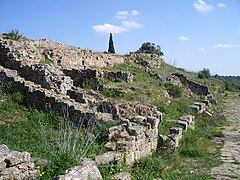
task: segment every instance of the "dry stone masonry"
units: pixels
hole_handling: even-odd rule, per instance
[[[124,63],[124,58],[120,56],[96,52],[86,49],[77,48],[46,39],[40,40],[32,40],[22,37],[20,41],[13,41],[4,35],[0,35],[0,80],[7,86],[25,95],[25,100],[27,104],[40,109],[46,109],[50,107],[60,112],[66,109],[70,118],[76,121],[83,121],[87,123],[101,121],[105,122],[112,119],[120,121],[120,125],[109,128],[108,141],[105,146],[109,151],[96,157],[94,160],[86,158],[81,160],[80,164],[67,170],[65,174],[58,177],[59,180],[82,179],[88,179],[101,180],[102,177],[98,169],[98,166],[114,161],[122,161],[132,166],[137,160],[150,155],[157,149],[159,134],[158,129],[162,119],[162,113],[157,110],[157,107],[142,104],[138,102],[128,102],[123,100],[107,99],[97,93],[105,87],[101,83],[102,80],[115,81],[119,79],[128,83],[133,82],[133,75],[127,71],[122,71],[112,72],[105,70],[100,70],[92,67],[97,67],[112,66],[117,63]],[[0,180],[9,179],[35,179],[39,173],[31,162],[29,153],[22,153],[9,150],[6,146],[0,145]],[[201,113],[210,105],[211,95],[207,87],[194,82],[185,77],[184,75],[176,73],[172,75],[169,81],[178,85],[185,85],[194,93],[198,95],[205,95],[206,97],[199,102],[194,103],[191,108]],[[169,141],[175,149],[179,146],[179,140],[181,139],[183,131],[187,131],[188,128],[194,129],[195,117],[190,115],[180,117],[178,120],[171,120],[178,126],[170,129],[170,134],[161,138]],[[129,60],[145,66],[141,69],[160,82],[164,81],[158,74],[152,71],[151,67],[158,67],[162,64],[160,57],[156,55],[136,54],[130,54]],[[113,179],[131,179],[131,174],[124,172],[113,175]],[[51,64],[41,64],[46,62]],[[82,87],[88,87],[86,90]]]
[[[11,41],[8,37],[4,35],[0,35],[0,59],[5,60],[5,67],[13,67],[14,64],[18,65],[20,63],[23,65],[27,65],[40,63],[46,61],[52,62],[54,66],[66,69],[70,68],[79,69],[84,69],[93,66],[103,67],[106,66],[111,66],[117,63],[124,63],[124,58],[120,56],[116,55],[109,54],[105,54],[85,49],[69,46],[59,43],[55,41],[43,39],[41,40],[32,40],[22,37],[20,41]],[[13,60],[17,62],[10,61]]]
[[[188,130],[188,128],[194,130],[195,128],[195,116],[191,115],[186,115],[181,117],[177,120],[166,120],[166,122],[172,123],[172,124],[177,126],[178,127],[173,127],[169,129],[170,133],[168,136],[160,135],[160,140],[163,141],[169,141],[172,147],[176,150],[179,146],[179,142],[182,137],[183,133],[183,132]],[[212,96],[213,95],[209,94],[206,97],[205,95],[201,101],[201,103],[199,102],[194,102],[194,104],[189,107],[190,109],[194,110],[199,113],[203,113],[204,112],[208,114],[209,115],[207,111],[206,110],[207,107],[211,105],[210,100],[211,102]]]
[[[202,85],[191,80],[187,78],[187,77],[180,73],[174,73],[176,74],[172,74],[178,77],[180,79],[181,83],[190,88],[192,92],[198,95],[203,95],[207,96],[207,95],[211,94],[207,86]]]
[[[107,146],[108,148],[112,148],[111,150],[122,152],[124,157],[124,162],[125,162],[130,165],[132,165],[138,160],[143,157],[149,156],[150,155],[157,149],[158,137],[158,128],[160,121],[160,119],[153,117],[147,116],[149,117],[137,116],[134,119],[130,120],[126,120],[124,121],[126,122],[121,125],[112,127],[109,129],[109,141],[112,145],[110,147],[108,142]]]
[[[11,150],[5,145],[0,145],[0,180],[13,180],[11,179],[17,180],[21,180],[25,179],[26,180],[32,180],[37,179],[40,173],[35,166],[31,161],[30,153],[26,152],[20,152]]]
[[[162,63],[160,56],[156,54],[152,54],[140,53],[130,53],[130,58],[129,56],[130,61],[131,63],[131,61],[142,65],[143,66],[156,67],[160,67],[161,65],[161,61]]]
[[[97,167],[95,161],[92,160],[88,158],[83,158],[81,161],[80,165],[73,167],[67,170],[66,169],[66,174],[58,177],[57,179],[60,180],[102,180],[102,176],[101,176],[100,172]]]

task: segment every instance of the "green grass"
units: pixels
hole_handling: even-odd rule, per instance
[[[190,113],[192,113],[189,107],[192,103],[193,101],[183,97],[181,98],[173,99],[169,105],[167,105],[163,103],[160,101],[158,103],[158,101],[154,104],[157,106],[158,110],[162,112],[164,117],[164,119],[168,120],[179,119],[181,116],[186,115]]]
[[[104,180],[108,180],[112,179],[112,178],[116,173],[129,171],[130,167],[124,163],[119,162],[115,161],[109,163],[108,164],[102,165],[99,168],[99,169]]]
[[[52,60],[48,59],[43,59],[45,60],[42,60],[38,63],[40,64],[44,64],[42,65],[47,64],[52,64],[53,63]]]
[[[100,170],[103,175],[103,179],[111,179],[112,175],[118,172],[124,171],[129,172],[134,180],[143,179],[153,180],[154,179],[160,178],[168,180],[182,179],[186,180],[191,179],[193,180],[198,179],[211,180],[210,169],[221,164],[219,159],[220,151],[221,146],[217,145],[212,139],[222,133],[217,127],[225,124],[227,120],[221,120],[217,119],[215,115],[213,117],[209,117],[203,114],[201,115],[197,115],[196,126],[195,130],[188,129],[188,131],[183,133],[183,137],[180,142],[180,146],[176,152],[170,148],[170,144],[166,142],[159,144],[157,151],[151,156],[141,159],[131,168],[121,163],[117,162],[111,163],[100,167]],[[166,124],[166,128],[172,127],[172,123]],[[160,133],[162,133],[161,128],[160,129]]]
[[[71,131],[71,137],[73,141],[77,132],[89,132],[96,136],[98,141],[93,139],[89,145],[89,149],[85,148],[87,147],[86,142],[79,139],[76,148],[77,154],[75,154],[71,151],[59,150],[64,146],[63,142],[60,146],[56,143],[65,139],[60,139],[62,130],[70,134],[69,129],[65,129],[70,125],[60,127],[61,124],[66,121],[54,111],[44,112],[27,108],[13,100],[20,97],[17,95],[1,94],[0,113],[0,144],[5,144],[11,149],[19,151],[26,151],[31,153],[31,157],[35,157],[47,159],[49,163],[46,165],[40,165],[41,172],[45,172],[40,179],[49,179],[54,176],[64,173],[65,170],[79,163],[81,156],[93,157],[106,152],[104,145],[107,139],[101,138],[106,133],[107,129],[105,125],[101,125],[96,129],[87,129],[83,127],[79,129],[73,125]],[[83,148],[87,149],[82,154],[80,152]],[[100,132],[98,128],[102,129]],[[102,141],[99,141],[100,137]]]
[[[196,118],[195,130],[189,130],[183,134],[183,137],[180,142],[180,148],[176,151],[171,150],[169,143],[160,144],[157,150],[153,155],[139,160],[132,168],[123,163],[113,162],[99,167],[104,179],[111,179],[114,174],[118,172],[127,171],[132,175],[132,179],[154,179],[159,178],[172,180],[173,179],[211,179],[209,173],[209,169],[220,164],[218,159],[220,147],[212,141],[214,137],[224,137],[223,133],[218,127],[226,124],[226,120],[219,118],[217,113],[210,117],[204,114],[195,114]],[[75,165],[79,162],[81,156],[74,156],[67,151],[60,153],[59,148],[56,144],[56,137],[59,137],[59,126],[65,119],[53,111],[43,112],[20,105],[25,100],[20,93],[10,94],[0,93],[0,144],[6,144],[9,148],[20,151],[27,151],[31,153],[33,157],[38,157],[48,159],[49,163],[45,166],[41,165],[40,170],[44,173],[41,179],[49,179],[52,177],[63,173],[66,169]],[[131,63],[125,63],[116,65],[108,70],[121,70],[128,71],[134,75],[134,80],[131,84],[118,79],[114,81],[102,80],[105,87],[101,92],[106,98],[123,99],[129,101],[138,101],[143,104],[156,105],[159,111],[163,112],[163,121],[160,126],[159,130],[160,134],[169,135],[169,127],[178,126],[174,123],[169,123],[164,120],[173,120],[188,114],[194,114],[188,108],[194,101],[181,96],[183,89],[167,84],[162,84],[148,74],[141,70],[139,65]],[[111,121],[104,125],[99,124],[97,128],[90,131],[95,139],[90,147],[83,156],[94,158],[99,154],[106,152],[104,145],[106,143],[108,127],[119,124],[115,121]],[[176,72],[181,72],[194,78],[197,74],[187,72],[181,69],[176,69],[169,65],[163,63],[160,68],[154,68],[154,71],[164,76]],[[222,84],[211,79],[197,80],[204,84],[212,86],[210,88],[218,93],[218,103],[221,102]],[[178,98],[172,99],[171,103],[167,105],[163,93],[166,89],[176,94]],[[119,93],[118,89],[128,90],[127,93]],[[78,129],[73,129],[73,133],[78,132]],[[217,109],[215,104],[214,106],[212,109]],[[87,130],[83,128],[82,131]],[[81,148],[81,141],[79,146]]]

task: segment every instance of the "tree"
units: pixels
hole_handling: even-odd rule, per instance
[[[161,50],[161,49],[160,45],[157,45],[157,47],[154,43],[148,42],[145,43],[144,42],[137,52],[141,53],[158,54],[159,56],[163,56],[164,54]]]
[[[198,78],[204,79],[205,78],[210,78],[211,77],[210,70],[205,68],[203,68],[203,70],[198,72]]]
[[[112,53],[115,54],[115,50],[113,42],[112,33],[110,33],[109,42],[108,53]]]

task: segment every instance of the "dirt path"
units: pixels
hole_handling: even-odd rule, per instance
[[[230,126],[228,126],[224,127],[224,137],[221,139],[224,141],[224,145],[222,149],[221,150],[221,159],[223,163],[221,166],[213,168],[211,171],[211,173],[214,178],[215,179],[220,180],[225,179],[223,180],[230,179],[236,179],[240,180],[240,96],[237,94],[232,94],[226,101],[225,103],[226,107],[225,112],[224,112],[226,117],[230,122]]]

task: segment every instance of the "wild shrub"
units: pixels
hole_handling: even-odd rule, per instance
[[[164,85],[166,89],[167,89],[169,94],[175,98],[178,98],[182,96],[183,90],[182,88],[176,85],[168,83],[165,83]]]
[[[117,173],[122,172],[128,171],[128,166],[126,164],[116,161],[114,161],[107,164],[103,165],[102,164],[99,168],[99,169],[104,180],[105,179],[110,179],[113,175]]]
[[[19,30],[13,30],[10,32],[4,34],[7,35],[11,40],[18,41],[22,38],[22,36],[19,32]]]
[[[198,78],[202,79],[207,78],[207,79],[211,77],[210,70],[205,68],[203,68],[203,70],[198,72]]]

